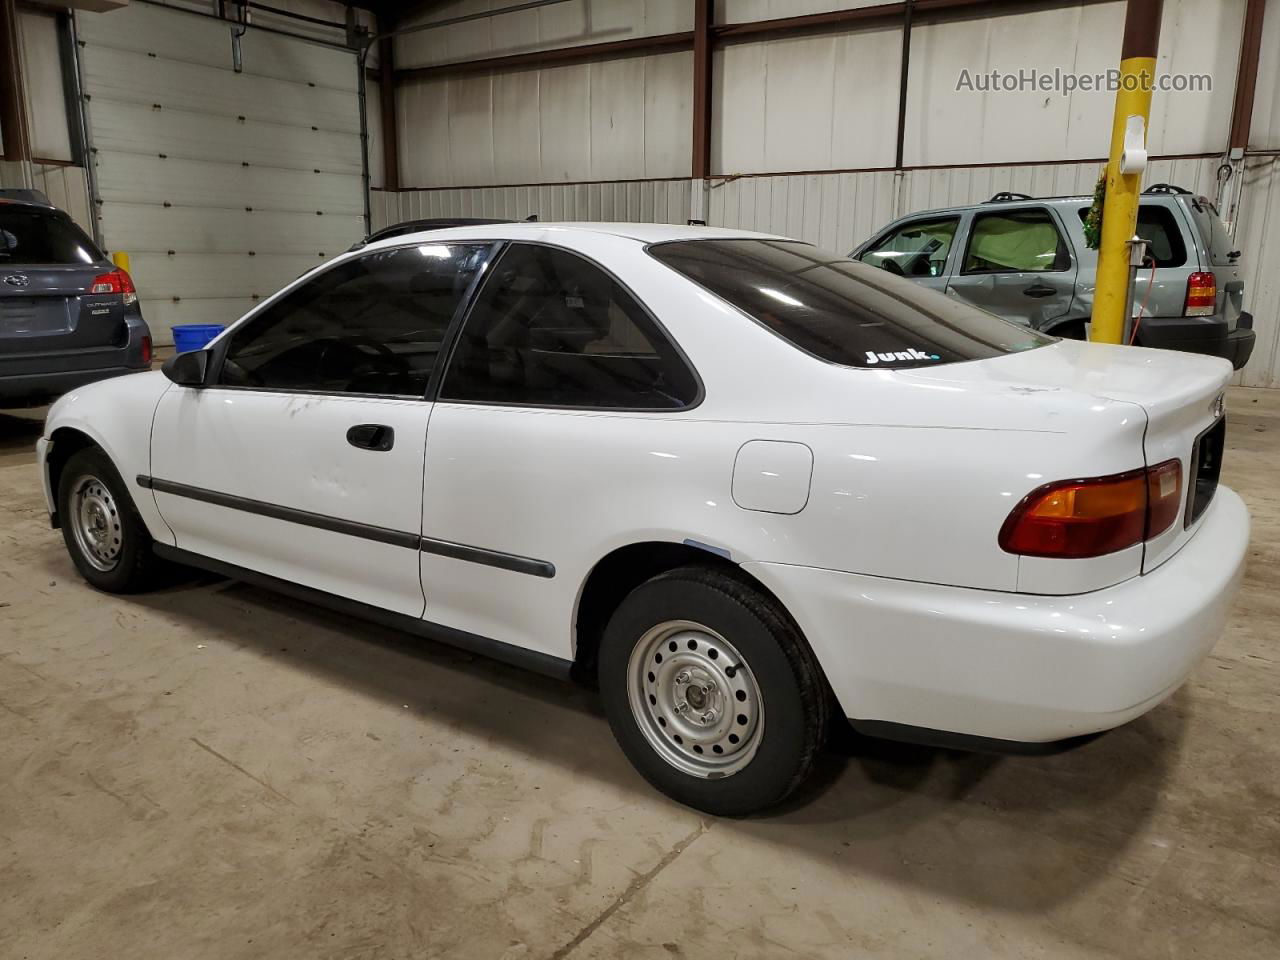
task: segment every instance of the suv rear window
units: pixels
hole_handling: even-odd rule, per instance
[[[87,236],[70,219],[60,212],[12,208],[0,203],[0,265],[73,264],[91,264],[102,259],[102,255]]]
[[[820,360],[855,367],[913,367],[994,357],[1041,346],[1055,340],[878,269],[797,241],[746,239],[660,242],[649,247],[649,254],[733,305],[777,335]]]
[[[1148,252],[1153,257],[1158,268],[1185,266],[1187,254],[1182,232],[1171,209],[1163,205],[1139,204],[1136,233],[1148,243]],[[1087,218],[1090,208],[1086,206],[1079,209],[1078,213],[1082,222]]]
[[[1231,239],[1222,221],[1215,205],[1207,197],[1200,196],[1193,199],[1186,198],[1194,220],[1208,250],[1212,264],[1217,266],[1238,265],[1237,261],[1230,256],[1234,249]]]

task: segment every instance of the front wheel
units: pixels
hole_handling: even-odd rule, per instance
[[[144,589],[151,584],[159,564],[151,549],[152,540],[132,501],[121,477],[107,456],[99,449],[89,447],[70,456],[62,471],[57,492],[58,513],[67,550],[80,573],[92,586],[108,592],[123,593]]]
[[[779,608],[744,577],[695,566],[667,572],[639,586],[623,601],[605,629],[599,660],[600,685],[610,726],[628,758],[653,785],[676,800],[709,813],[734,816],[751,813],[783,800],[809,775],[825,737],[829,699],[824,679],[805,641]]]

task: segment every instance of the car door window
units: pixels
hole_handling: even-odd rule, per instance
[[[1068,247],[1048,210],[1033,208],[979,214],[975,216],[963,267],[964,274],[989,274],[1063,271],[1069,269],[1071,261]]]
[[[342,262],[285,295],[232,334],[220,376],[222,385],[287,391],[423,397],[450,322],[477,271],[489,256],[489,244],[421,244],[378,251]]]
[[[859,259],[874,266],[879,266],[893,273],[910,277],[937,277],[943,274],[959,221],[957,216],[931,219],[915,220],[896,228],[862,253]]]
[[[505,251],[480,290],[453,353],[439,396],[443,400],[564,407],[665,409],[685,407],[696,401],[699,389],[696,377],[673,344],[637,300],[604,270],[577,254],[547,246],[514,243]]]

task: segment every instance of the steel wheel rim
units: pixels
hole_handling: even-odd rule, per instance
[[[730,776],[748,766],[758,749],[764,730],[763,698],[748,664],[736,648],[720,634],[699,623],[681,620],[663,622],[645,632],[634,646],[628,663],[628,698],[635,722],[650,745],[668,764],[689,775],[711,780]]]
[[[123,545],[123,528],[119,508],[109,488],[97,477],[86,475],[77,479],[71,492],[69,521],[79,552],[93,568],[101,572],[109,572],[118,564]]]

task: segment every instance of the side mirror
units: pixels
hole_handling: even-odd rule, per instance
[[[166,377],[178,385],[198,388],[203,387],[208,373],[211,354],[209,350],[196,350],[177,354],[164,362],[161,369]]]

